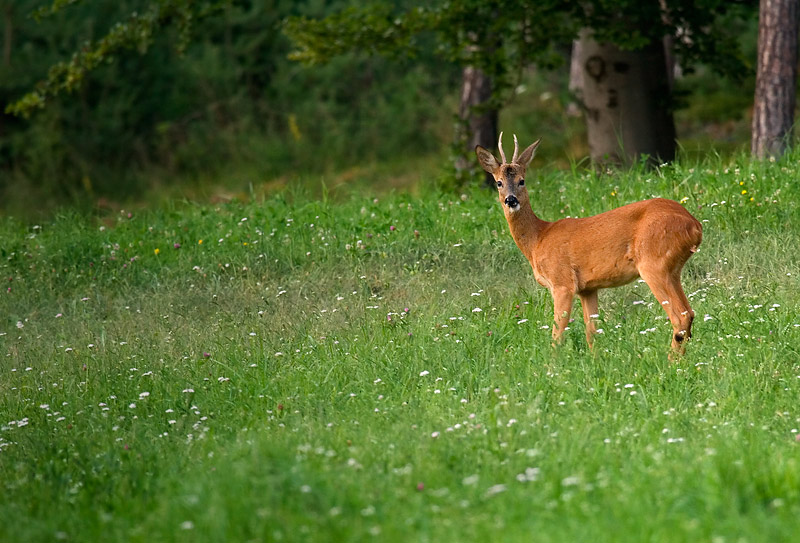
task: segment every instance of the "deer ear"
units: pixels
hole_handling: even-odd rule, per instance
[[[542,139],[539,139],[524,150],[517,160],[517,163],[525,168],[527,168],[534,156],[536,150]]]
[[[500,165],[497,160],[491,152],[479,145],[477,145],[475,149],[476,154],[481,167],[488,173],[493,174],[496,172]]]

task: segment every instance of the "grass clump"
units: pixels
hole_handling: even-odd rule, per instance
[[[697,315],[694,338],[677,364],[666,360],[671,326],[643,282],[600,293],[603,333],[589,353],[578,318],[561,349],[550,348],[551,301],[512,242],[494,196],[480,190],[459,197],[424,188],[418,197],[394,192],[377,199],[360,194],[336,203],[285,193],[262,201],[203,206],[186,203],[95,220],[67,213],[33,227],[9,218],[0,223],[0,373],[0,539],[10,541],[68,540],[185,541],[529,540],[662,541],[730,540],[775,541],[792,539],[800,509],[798,449],[800,384],[798,266],[797,158],[777,162],[713,161],[611,175],[570,172],[545,173],[528,184],[533,208],[544,219],[595,214],[635,200],[658,196],[680,200],[705,226],[704,244],[684,269],[684,285]]]

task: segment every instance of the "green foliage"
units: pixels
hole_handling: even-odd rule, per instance
[[[193,22],[213,14],[230,2],[197,2],[193,0],[158,0],[143,4],[144,13],[133,12],[123,21],[115,23],[104,36],[95,42],[89,41],[82,44],[68,62],[59,62],[50,67],[46,79],[37,84],[37,88],[6,107],[6,113],[28,117],[33,110],[43,108],[48,100],[64,92],[73,92],[82,85],[88,73],[104,63],[110,62],[124,50],[135,50],[142,54],[152,45],[154,32],[163,32],[162,26],[174,25],[179,35],[177,48],[180,53],[185,49],[189,41]],[[59,13],[65,6],[77,4],[72,0],[57,0],[48,8],[41,8],[35,12],[38,17]]]
[[[583,26],[591,28],[598,41],[609,41],[624,49],[640,49],[653,40],[660,40],[667,36],[673,37],[673,45],[678,61],[683,68],[690,70],[699,63],[707,64],[717,73],[737,80],[755,68],[746,62],[741,47],[741,34],[738,22],[744,19],[753,19],[757,14],[758,2],[753,0],[730,1],[722,0],[681,0],[665,2],[642,2],[635,0],[594,0],[581,3],[580,17]]]
[[[561,349],[550,348],[551,302],[511,239],[494,196],[478,190],[459,198],[432,190],[373,199],[368,189],[339,204],[290,191],[262,201],[209,206],[176,203],[163,209],[117,214],[100,222],[71,212],[35,226],[8,217],[0,221],[0,521],[0,540],[9,541],[76,540],[155,541],[492,541],[629,541],[793,540],[800,511],[800,470],[797,459],[800,388],[800,329],[798,153],[776,162],[710,159],[612,175],[583,172],[531,173],[528,184],[534,208],[545,219],[593,214],[645,197],[680,198],[705,226],[704,242],[684,270],[684,283],[698,317],[687,356],[672,364],[666,358],[671,328],[646,287],[639,283],[601,293],[602,333],[593,354],[587,351],[578,317]]]
[[[564,3],[555,1],[535,2],[461,0],[414,6],[401,10],[382,2],[373,2],[363,7],[353,8],[318,19],[307,17],[288,18],[285,30],[296,46],[290,58],[314,64],[325,63],[346,52],[355,51],[398,57],[414,57],[426,49],[447,61],[462,66],[476,66],[492,78],[494,86],[494,107],[498,107],[519,76],[520,69],[533,63],[547,68],[562,64],[564,58],[556,50],[558,45],[568,42],[578,30],[565,15]]]
[[[486,0],[458,0],[398,10],[378,0],[360,8],[351,8],[322,19],[303,17],[290,18],[285,30],[297,46],[292,58],[312,63],[323,63],[347,51],[363,51],[391,56],[413,56],[420,48],[416,37],[432,32],[435,37],[434,51],[451,62],[480,68],[492,77],[497,97],[505,97],[513,85],[514,77],[526,66],[533,64],[550,67],[560,64],[563,57],[556,51],[576,38],[580,28],[590,28],[597,40],[612,42],[623,48],[639,49],[666,36],[675,36],[675,49],[681,64],[688,68],[703,61],[722,74],[739,77],[747,70],[738,45],[739,36],[727,23],[733,17],[749,17],[753,15],[756,2],[730,2],[719,0],[670,2],[666,4],[633,0],[594,0],[581,2]]]
[[[311,64],[322,64],[330,61],[333,57],[356,50],[368,53],[399,57],[406,56],[413,56],[417,51],[415,39],[418,33],[430,27],[435,19],[435,13],[423,7],[411,9],[403,19],[396,18],[396,9],[388,3],[376,3],[362,8],[351,7],[322,19],[315,19],[303,16],[289,19],[284,30],[298,43],[299,49],[292,52],[289,58]]]
[[[301,13],[322,15],[330,8],[311,1],[299,3],[287,0],[271,3],[239,2],[211,17],[192,21],[193,37],[182,53],[175,45],[181,41],[177,26],[169,20],[152,32],[146,53],[120,51],[83,75],[84,83],[69,96],[50,97],[47,107],[25,120],[9,115],[3,116],[0,134],[0,198],[5,206],[25,195],[35,209],[69,201],[125,200],[158,186],[186,185],[226,176],[229,186],[240,187],[310,171],[321,175],[331,169],[348,169],[358,162],[397,160],[401,153],[420,154],[440,151],[441,127],[449,124],[449,110],[440,107],[443,97],[451,94],[456,72],[451,66],[423,54],[414,65],[349,55],[326,67],[306,68],[286,59],[290,46],[280,30],[284,17]],[[27,16],[40,2],[28,0],[13,7],[12,20],[14,29],[10,64],[0,66],[0,102],[11,103],[47,74],[48,68],[95,36],[105,36],[115,22],[134,12],[144,14],[152,3],[141,0],[81,2],[36,21]]]

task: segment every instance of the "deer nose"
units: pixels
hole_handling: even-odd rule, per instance
[[[510,195],[505,198],[505,204],[510,207],[516,207],[519,203],[518,199],[514,195]]]

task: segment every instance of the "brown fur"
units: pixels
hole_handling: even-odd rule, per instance
[[[597,290],[626,284],[639,277],[643,278],[666,312],[673,327],[671,347],[675,352],[682,353],[689,337],[694,313],[681,286],[680,275],[685,262],[698,248],[702,239],[702,225],[676,201],[659,198],[636,202],[587,218],[571,218],[548,222],[537,217],[531,207],[526,187],[520,183],[538,145],[538,140],[525,150],[516,162],[510,165],[500,162],[487,150],[478,145],[476,152],[482,167],[503,185],[498,187],[499,197],[513,239],[530,263],[537,281],[550,290],[554,303],[553,339],[559,343],[568,323],[575,293],[580,297],[583,308],[587,340],[591,347],[596,329],[594,318],[598,313]],[[514,211],[506,203],[514,198],[520,203]]]

